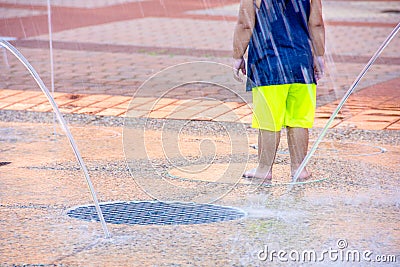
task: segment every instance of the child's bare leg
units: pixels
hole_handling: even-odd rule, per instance
[[[278,132],[269,131],[260,129],[258,137],[258,158],[259,162],[257,167],[246,172],[242,175],[247,178],[272,179],[272,166],[274,162],[276,153],[280,140],[280,131]]]
[[[294,175],[301,164],[303,160],[307,154],[308,149],[309,135],[308,129],[304,128],[297,128],[287,127],[288,146],[290,154],[291,162],[291,175]],[[304,167],[298,178],[300,180],[308,178],[311,174]]]

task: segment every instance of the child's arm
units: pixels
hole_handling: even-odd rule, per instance
[[[253,0],[241,0],[240,5],[238,20],[234,31],[233,44],[233,59],[241,59],[245,53],[250,40],[255,23],[255,10]]]
[[[241,82],[241,78],[239,76],[239,71],[246,75],[245,65],[243,57],[245,53],[252,35],[253,30],[255,23],[255,11],[254,4],[253,0],[241,0],[240,5],[238,20],[234,31],[233,42],[233,60],[234,78]]]
[[[313,46],[314,56],[323,56],[325,52],[325,30],[324,23],[322,15],[322,7],[321,0],[311,0],[311,7],[310,16],[308,24],[312,43]]]
[[[325,30],[324,23],[322,15],[322,7],[321,0],[311,0],[311,7],[310,16],[308,24],[313,49],[314,59],[314,68],[315,78],[318,80],[322,78],[324,74],[324,70],[325,66],[324,59],[323,57],[325,52]]]

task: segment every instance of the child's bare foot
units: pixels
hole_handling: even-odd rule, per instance
[[[296,181],[300,182],[305,181],[312,177],[312,173],[307,171],[305,168],[304,168],[298,177]],[[292,172],[292,178],[293,178],[295,173],[297,172],[295,171],[296,172]]]
[[[246,171],[243,175],[244,178],[257,179],[267,180],[271,180],[272,178],[272,173],[273,172],[264,170],[257,168],[253,168],[253,169]]]

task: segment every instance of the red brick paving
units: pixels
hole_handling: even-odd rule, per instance
[[[238,3],[233,0],[223,0],[206,2],[193,0],[180,1],[174,0],[164,0],[162,6],[158,0],[129,3],[98,8],[80,8],[52,7],[53,21],[53,32],[57,32],[82,27],[147,17],[188,18],[215,21],[235,21],[236,17],[228,16],[216,16],[187,14],[186,11],[199,9],[219,7]],[[367,87],[351,97],[335,121],[332,127],[345,127],[349,125],[365,129],[398,129],[400,117],[399,106],[400,100],[399,89],[400,79],[398,78]],[[251,109],[243,103],[229,101],[222,105],[217,101],[206,101],[188,106],[176,99],[163,99],[150,113],[150,117],[187,119],[205,112],[216,120],[250,121],[251,115]],[[63,112],[69,113],[73,112],[106,116],[123,116],[130,101],[131,97],[108,94],[73,94],[56,92],[56,101]],[[201,56],[212,55],[216,57],[230,57],[231,52],[226,50],[204,49],[190,49],[175,47],[160,47],[78,42],[69,42],[57,41],[53,43],[55,49],[71,51],[92,51],[129,54],[136,53],[155,53],[160,55]],[[20,39],[13,42],[19,47],[42,49],[48,49],[48,42],[40,40],[28,40],[24,38],[47,34],[48,29],[47,22],[47,14],[29,17],[0,19],[0,36],[12,36]],[[26,86],[21,85],[21,90],[0,89],[0,109],[27,110],[45,112],[51,111],[51,107],[41,93],[36,91],[26,91]],[[155,99],[151,96],[141,99],[136,99],[130,109],[129,114],[137,116],[147,116]],[[327,25],[336,26],[381,27],[394,27],[395,23],[388,22],[340,21],[327,21]],[[316,126],[323,126],[336,106],[338,101],[318,108],[316,115]],[[370,57],[359,55],[346,55],[334,54],[330,56],[338,63],[366,63]],[[0,3],[0,7],[6,8],[39,10],[46,11],[46,6],[37,6]],[[383,56],[377,60],[376,64],[385,65],[400,65],[400,57],[392,56]],[[129,81],[128,86],[141,85],[139,81]],[[196,92],[190,90],[185,93],[197,97]],[[223,106],[231,108],[232,112],[223,112]],[[114,74],[112,78],[118,83],[117,78]],[[77,86],[70,84],[71,88]],[[126,77],[121,75],[122,80]],[[109,79],[104,75],[105,80]]]
[[[180,17],[186,11],[194,9],[205,9],[203,1],[191,0],[180,1],[172,0],[162,0],[163,4],[156,0],[151,1],[127,3],[117,5],[91,9],[81,8],[52,7],[52,18],[53,25],[52,27],[54,32],[88,26],[145,17]],[[0,19],[0,36],[13,36],[19,38],[31,37],[48,33],[47,14],[41,16],[17,18]],[[207,1],[207,8],[211,8],[221,6],[238,3],[233,0],[219,0],[217,1]],[[0,7],[13,8],[23,8],[44,10],[40,7],[21,5],[4,4],[0,3]]]
[[[392,129],[397,129],[400,121],[400,91],[398,87],[400,78],[372,86],[350,96],[345,105],[334,121],[331,127],[354,127],[373,130]],[[211,101],[187,101],[174,99],[138,98],[131,103],[129,116],[180,119],[198,119],[222,121],[237,121],[247,117],[248,123],[251,112],[251,108],[244,103]],[[66,113],[80,113],[105,116],[124,116],[131,101],[131,97],[123,96],[99,95],[73,95],[65,93],[57,93],[56,101],[62,111]],[[52,110],[50,105],[40,92],[31,92],[27,95],[25,91],[7,90],[0,90],[0,108],[11,110],[24,110],[48,112]],[[316,127],[323,127],[336,107],[339,101],[321,107],[316,110]]]

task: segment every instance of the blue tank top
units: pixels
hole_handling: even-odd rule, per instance
[[[308,28],[308,22],[310,14],[310,0],[262,0],[260,8],[257,12],[255,26],[248,50],[248,66],[247,64],[248,76],[246,90],[250,91],[253,87],[260,86],[299,83],[307,84],[316,83],[314,75],[312,50]]]

